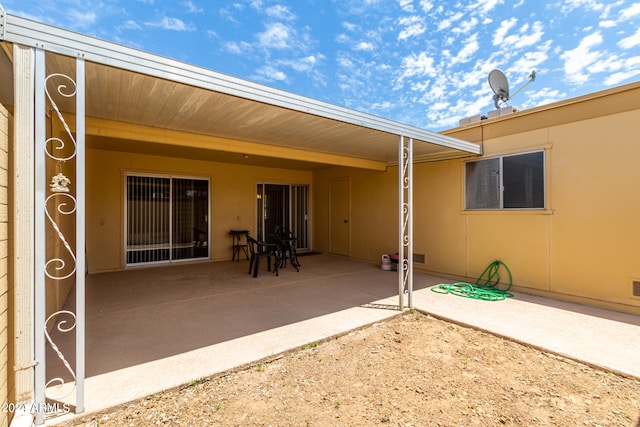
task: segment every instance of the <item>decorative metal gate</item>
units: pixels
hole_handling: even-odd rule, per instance
[[[80,56],[75,59],[75,76],[46,72],[46,52],[36,47],[35,52],[35,237],[35,302],[34,307],[35,351],[35,384],[34,409],[36,413],[36,424],[43,424],[46,413],[74,411],[78,413],[84,411],[84,365],[85,223],[84,189],[85,177],[84,121],[85,117],[85,61]],[[72,294],[75,286],[75,310],[60,307],[60,304],[47,308],[48,296],[56,296],[60,299]],[[53,339],[61,334],[75,332],[75,344],[62,349]],[[48,373],[48,359],[61,365],[60,374],[53,376]],[[75,130],[70,127],[75,116]]]

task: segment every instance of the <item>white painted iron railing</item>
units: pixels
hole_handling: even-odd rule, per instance
[[[408,308],[413,308],[413,302],[412,298],[413,288],[413,139],[401,136],[399,141],[398,162],[398,169],[399,187],[398,185],[399,199],[398,203],[399,209],[399,231],[398,254],[398,282],[399,304],[400,310],[403,310],[405,306],[405,295],[407,295]]]
[[[35,392],[33,408],[36,416],[36,424],[43,424],[47,414],[54,412],[64,412],[73,407],[76,413],[84,411],[84,245],[85,236],[84,205],[85,165],[84,152],[84,112],[85,106],[84,61],[80,56],[76,60],[76,80],[67,75],[55,73],[46,75],[45,50],[35,48],[35,213],[35,305],[34,309],[35,335]],[[53,291],[62,281],[75,279],[75,312],[65,309],[60,309],[52,313],[47,313],[47,291]],[[75,331],[75,370],[65,352],[70,349],[60,347],[54,340],[54,336]],[[68,119],[58,106],[62,98],[75,98],[76,129],[74,133],[68,124]],[[48,378],[47,373],[47,351],[52,351],[54,356],[62,365],[67,374]],[[53,122],[63,128],[62,136],[53,135],[47,136],[48,123],[54,129]],[[52,163],[56,173],[51,179],[47,175]],[[51,122],[47,122],[47,107],[51,108]],[[75,241],[69,241],[67,235],[75,235]],[[75,175],[75,184],[67,175]],[[67,400],[75,391],[75,399]]]

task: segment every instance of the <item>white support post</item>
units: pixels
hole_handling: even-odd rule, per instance
[[[84,389],[85,367],[85,237],[85,108],[85,59],[77,57],[76,84],[76,140],[77,144],[76,165],[76,254],[77,258],[76,277],[76,398],[76,413],[84,412]]]
[[[404,249],[404,168],[404,137],[400,136],[399,142],[398,159],[398,217],[399,221],[398,238],[398,262],[397,266],[398,280],[398,285],[399,307],[400,311],[404,311],[404,269],[403,265]]]
[[[406,278],[408,298],[408,305],[410,309],[414,308],[412,295],[413,293],[413,138],[409,138],[407,148],[408,152],[407,171],[407,175],[408,181],[406,186],[407,190],[407,197],[408,201],[407,206],[407,214],[408,218],[407,225],[407,258],[408,262],[407,267]]]
[[[15,369],[15,399],[19,402],[33,399],[34,370],[33,316],[34,310],[33,290],[34,270],[34,213],[33,198],[22,196],[32,194],[34,185],[34,56],[32,48],[14,44],[13,49],[14,79],[14,140],[13,147],[14,173],[12,178],[14,189],[12,196],[14,203],[14,209],[12,214],[14,254],[15,290],[14,305],[15,343],[14,356],[15,366],[8,369]]]
[[[408,296],[408,304],[409,308],[413,308],[413,301],[412,297],[413,289],[413,152],[413,139],[409,137],[405,143],[405,139],[402,135],[399,140],[398,163],[398,172],[399,180],[398,184],[399,202],[399,230],[398,253],[398,278],[399,306],[400,310],[404,310],[405,304],[404,293],[406,292]]]
[[[44,411],[40,409],[45,403],[46,375],[46,349],[45,345],[46,299],[45,267],[46,259],[45,218],[46,176],[45,155],[46,127],[45,94],[44,89],[46,77],[45,72],[45,51],[36,47],[35,53],[35,188],[34,210],[35,214],[35,243],[34,254],[35,266],[34,289],[35,304],[34,311],[35,379],[35,391],[34,402],[37,407],[35,425],[44,424]]]

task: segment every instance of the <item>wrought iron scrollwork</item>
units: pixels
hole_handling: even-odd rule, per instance
[[[76,271],[76,257],[71,246],[65,237],[59,226],[53,218],[49,209],[50,202],[61,198],[69,200],[69,203],[63,200],[58,201],[55,210],[62,215],[72,215],[76,209],[76,200],[72,195],[65,193],[54,193],[47,197],[45,201],[45,213],[57,236],[70,256],[73,264],[67,268],[67,262],[63,259],[58,257],[49,259],[45,264],[45,275],[49,278],[55,280],[62,280],[71,277]],[[65,268],[68,272],[64,273]]]
[[[77,379],[74,371],[62,353],[52,339],[48,331],[48,325],[51,320],[60,316],[71,316],[71,323],[65,319],[57,321],[55,327],[61,332],[69,332],[75,329],[76,325],[76,316],[73,312],[66,310],[61,310],[50,315],[45,322],[45,336],[47,341],[63,364],[66,369],[71,375],[74,381]],[[74,391],[75,387],[71,387],[68,391],[64,392],[64,386],[66,383],[62,377],[56,377],[47,381],[46,386],[47,390],[51,386],[56,386],[48,391],[54,390],[60,392],[60,395],[54,395],[47,394],[47,397],[53,399],[62,399],[68,396]]]
[[[56,116],[64,129],[64,139],[53,135],[45,140],[44,151],[49,158],[58,162],[59,168],[57,175],[53,176],[49,187],[50,195],[45,199],[44,212],[59,241],[67,252],[68,256],[58,255],[46,260],[44,270],[45,277],[58,282],[71,277],[76,274],[77,266],[77,259],[72,246],[67,240],[61,227],[64,222],[59,220],[64,216],[76,214],[77,200],[70,192],[69,186],[71,182],[62,172],[62,165],[76,156],[77,152],[77,144],[73,134],[52,94],[68,98],[75,97],[77,88],[76,83],[70,76],[55,73],[46,77],[45,81],[44,90]],[[46,340],[73,379],[74,385],[68,390],[64,387],[66,383],[62,377],[56,377],[46,381],[47,398],[56,399],[61,399],[70,395],[75,389],[76,374],[60,349],[53,340],[49,332],[49,323],[55,322],[55,329],[60,332],[65,333],[75,330],[77,321],[76,314],[67,310],[61,310],[52,314],[46,319],[44,331]],[[54,79],[63,79],[63,83],[57,84],[54,91],[50,92],[47,86]],[[67,138],[73,145],[69,148],[65,142]],[[54,396],[48,394],[60,394]]]

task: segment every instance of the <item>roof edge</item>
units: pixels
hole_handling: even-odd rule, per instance
[[[481,149],[479,145],[427,130],[370,114],[324,102],[228,75],[151,53],[60,28],[25,18],[5,13],[4,34],[1,38],[7,41],[64,55],[83,58],[90,61],[131,71],[239,97],[330,119],[377,130],[475,154],[479,153]]]

